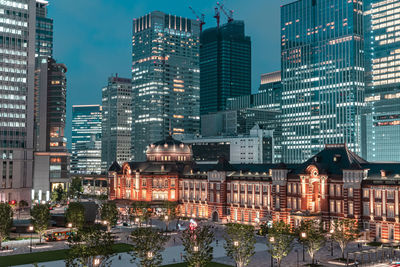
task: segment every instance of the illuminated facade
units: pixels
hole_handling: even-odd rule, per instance
[[[101,174],[101,136],[102,106],[98,105],[73,105],[72,110],[72,140],[71,173],[77,174]]]
[[[204,30],[201,34],[200,63],[200,84],[201,89],[200,94],[200,115],[226,110],[226,102],[228,98],[251,94],[251,41],[250,37],[245,35],[245,26],[243,21],[236,21],[234,20],[218,27],[215,27]]]
[[[191,147],[170,138],[149,146],[147,162],[125,162],[122,167],[115,163],[109,170],[109,197],[124,207],[131,201],[148,201],[154,208],[164,200],[179,201],[180,216],[209,219],[214,221],[257,224],[274,220],[282,220],[296,228],[303,220],[313,219],[322,221],[326,230],[334,219],[352,218],[358,221],[362,227],[362,239],[374,239],[385,241],[400,240],[400,214],[399,210],[400,186],[400,164],[388,163],[369,163],[352,152],[344,145],[326,145],[325,149],[301,164],[229,164],[223,157],[215,164],[196,165],[191,159]]]
[[[1,25],[0,48],[0,69],[1,73],[0,80],[0,201],[17,201],[24,200],[30,203],[33,174],[34,126],[34,79],[35,45],[35,30],[36,0],[9,0],[0,2],[0,19]]]
[[[193,135],[199,132],[200,79],[199,62],[199,22],[185,18],[155,11],[133,20],[132,55],[132,105],[133,109],[132,134],[132,143],[133,147],[132,156],[136,162],[145,160],[145,152],[147,144],[160,140],[167,136],[170,132],[174,135],[181,134]]]
[[[102,172],[106,172],[115,160],[120,164],[131,160],[131,142],[132,120],[132,83],[131,79],[123,78],[116,76],[114,77],[109,77],[107,86],[102,89],[102,134],[101,138],[102,142],[101,146],[102,148]]]
[[[369,0],[364,2],[366,10],[365,15],[365,19],[366,76],[366,95],[365,99],[367,104],[363,118],[363,155],[367,160],[376,161],[400,161],[400,61],[400,1],[396,0],[392,1],[382,0]]]
[[[65,65],[58,63],[52,58],[46,58],[40,64],[35,72],[35,86],[36,90],[35,105],[35,136],[34,173],[32,199],[40,201],[50,199],[50,194],[53,189],[59,186],[66,188],[69,180],[69,154],[67,148],[67,140],[65,136],[67,83],[66,75],[67,69]]]
[[[281,59],[283,91],[282,96],[282,103],[283,161],[297,163],[301,162],[322,150],[326,144],[346,143],[350,150],[357,153],[361,153],[361,110],[364,104],[364,77],[363,24],[362,1],[339,0],[334,2],[327,0],[300,0],[281,7]]]

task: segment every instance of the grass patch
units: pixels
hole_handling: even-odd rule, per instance
[[[232,267],[232,266],[219,263],[212,262],[208,264],[207,267]],[[164,265],[161,267],[186,267],[187,265],[187,263],[178,263],[176,264]]]
[[[0,256],[0,267],[29,264],[36,263],[62,260],[66,259],[67,255],[68,249],[58,250],[31,253],[14,255]],[[113,245],[115,253],[121,253],[130,251],[132,246],[128,244],[118,243]]]

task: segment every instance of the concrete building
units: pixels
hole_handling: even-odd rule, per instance
[[[200,63],[200,111],[201,115],[226,110],[226,102],[228,98],[251,94],[251,42],[250,37],[245,35],[244,21],[231,21],[219,27],[215,27],[204,30],[201,34]]]
[[[101,137],[102,105],[73,105],[72,110],[72,142],[71,173],[76,174],[101,174]]]
[[[182,142],[191,146],[193,153],[193,160],[200,164],[211,163],[217,163],[219,158],[223,157],[232,164],[248,164],[273,163],[275,158],[276,158],[274,148],[274,135],[273,130],[266,130],[260,129],[258,125],[255,125],[250,131],[248,135],[226,136],[204,137],[197,137],[193,139],[183,139]]]
[[[155,210],[164,200],[177,201],[182,216],[205,219],[225,223],[231,222],[257,225],[274,221],[284,221],[296,229],[304,220],[319,220],[328,233],[333,220],[346,218],[355,220],[360,226],[362,240],[374,240],[384,242],[400,241],[399,205],[400,189],[398,178],[400,174],[400,165],[392,163],[370,163],[359,157],[344,145],[327,145],[322,151],[300,164],[232,164],[221,158],[217,164],[195,164],[192,159],[191,147],[169,138],[149,146],[147,162],[126,162],[122,166],[116,165],[109,169],[109,182],[110,199],[114,200],[122,211],[133,201],[147,201]]]
[[[34,176],[32,194],[32,198],[39,201],[44,200],[49,201],[52,190],[60,186],[66,190],[69,179],[69,154],[67,148],[67,140],[65,136],[66,112],[67,81],[66,77],[67,67],[63,64],[58,63],[52,58],[43,59],[44,63],[40,63],[40,68],[36,70],[35,77],[35,85],[38,85],[35,100],[35,136],[34,169]]]
[[[35,32],[36,0],[9,0],[0,2],[0,20],[2,24],[2,33],[0,37],[0,69],[2,73],[0,77],[0,172],[0,202],[17,201],[24,200],[30,203],[33,174],[34,125],[34,76],[35,54]]]
[[[324,148],[326,144],[346,143],[351,151],[361,154],[361,113],[364,102],[364,74],[363,6],[361,1],[338,0],[333,3],[326,0],[298,0],[281,7],[281,61],[283,90],[282,95],[282,125],[283,139],[282,143],[284,162],[300,163],[316,154]]]
[[[366,107],[364,111],[363,121],[363,144],[362,154],[365,159],[372,161],[400,161],[400,59],[400,28],[399,24],[400,8],[400,1],[368,0],[364,1],[365,13],[365,39],[366,61]]]
[[[102,171],[105,173],[115,160],[120,164],[127,161],[131,160],[131,146],[132,116],[132,80],[116,76],[114,77],[110,77],[108,80],[108,84],[102,90],[102,134],[101,138],[102,144]]]
[[[160,140],[172,133],[172,135],[186,134],[191,135],[199,133],[199,124],[200,120],[199,113],[200,98],[199,41],[200,33],[198,21],[156,11],[133,20],[132,59],[132,85],[133,129],[132,134],[133,156],[135,160],[140,161],[145,159],[145,152],[147,144]]]

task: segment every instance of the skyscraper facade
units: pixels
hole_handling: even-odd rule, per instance
[[[132,136],[133,156],[136,161],[141,161],[145,159],[145,150],[148,144],[164,138],[170,133],[174,135],[181,134],[195,134],[199,132],[199,106],[200,102],[199,83],[199,22],[185,18],[156,11],[133,20],[132,55],[132,71],[133,131]]]
[[[101,174],[101,132],[102,110],[101,105],[73,105],[72,110],[72,133],[71,148],[72,152],[71,159],[71,173],[78,174]]]
[[[349,149],[357,153],[361,153],[361,112],[364,100],[364,71],[363,28],[363,13],[362,2],[358,1],[337,0],[333,2],[326,0],[299,0],[281,7],[281,61],[283,90],[282,95],[283,162],[288,163],[298,163],[308,158],[322,150],[326,144],[346,143]]]
[[[36,63],[38,67],[41,62],[41,59],[46,59],[53,56],[53,19],[48,17],[48,12],[47,8],[48,4],[48,1],[42,0],[36,0],[36,25],[35,48],[35,53]]]
[[[231,21],[219,27],[210,28],[205,30],[201,33],[200,64],[200,114],[205,114],[225,110],[226,106],[226,102],[228,98],[251,94],[251,42],[250,37],[245,35],[244,21]]]
[[[365,113],[363,117],[363,149],[362,153],[363,157],[370,161],[400,161],[400,53],[400,1],[364,0],[365,11],[365,38],[366,60],[366,104]]]
[[[36,9],[34,0],[9,0],[0,2],[0,21],[2,25],[0,39],[0,68],[1,72],[0,79],[0,201],[30,201],[33,172],[33,156],[34,140],[33,136],[34,110],[34,77],[35,35],[35,17]]]
[[[131,142],[132,120],[132,79],[122,78],[117,76],[108,78],[108,84],[102,90],[102,170],[106,172],[115,160],[120,164],[131,159]]]
[[[40,68],[36,70],[35,83],[39,85],[35,102],[35,140],[36,142],[34,156],[34,173],[32,197],[36,200],[49,200],[51,191],[59,186],[66,190],[69,178],[69,154],[67,148],[67,140],[65,136],[66,112],[66,104],[67,82],[66,75],[67,69],[65,65],[58,63],[52,58],[48,58],[45,62],[40,64]]]

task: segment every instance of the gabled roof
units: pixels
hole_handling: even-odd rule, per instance
[[[225,157],[220,157],[217,164],[213,166],[211,170],[220,171],[234,171],[237,169],[233,167]]]
[[[108,171],[111,172],[120,172],[122,169],[120,165],[119,165],[117,161],[114,161],[110,167],[109,167]]]
[[[341,175],[343,170],[350,169],[357,169],[362,170],[364,169],[363,164],[368,164],[368,162],[360,157],[356,154],[348,149],[345,144],[337,144],[333,145],[326,145],[324,149],[314,156],[305,162],[295,169],[295,173],[299,174],[305,172],[308,166],[315,165],[319,169],[320,173]]]

